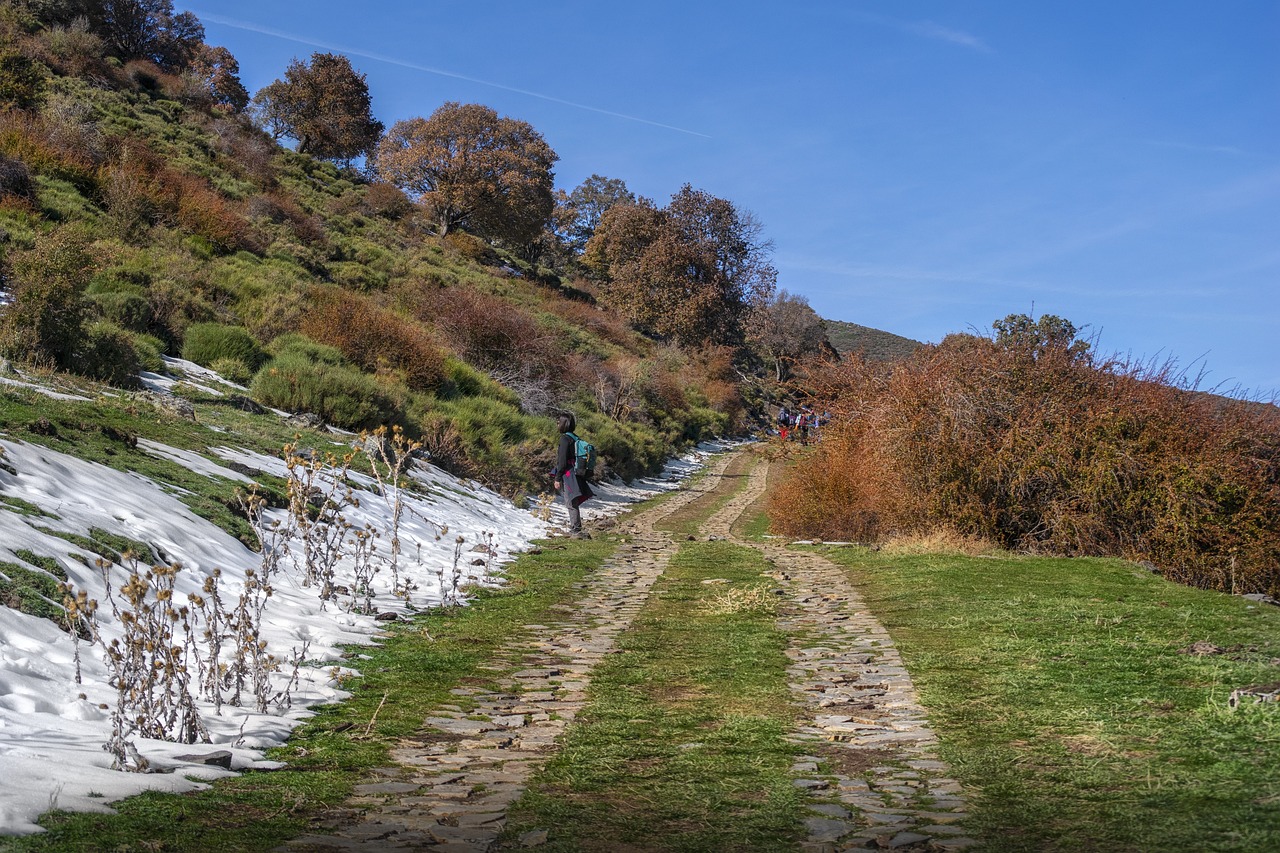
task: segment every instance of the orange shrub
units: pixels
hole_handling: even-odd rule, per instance
[[[1013,549],[1074,555],[1117,555],[1154,561],[1169,578],[1200,586],[1233,591],[1280,592],[1280,411],[1273,405],[1233,400],[1182,388],[1170,369],[1154,370],[1095,359],[1091,354],[1055,349],[1035,354],[969,336],[954,336],[891,369],[853,361],[818,377],[823,403],[835,415],[817,455],[801,465],[776,494],[772,508],[778,529],[793,534],[870,540],[943,527]]]
[[[379,306],[372,299],[334,287],[315,288],[311,296],[313,307],[302,314],[300,331],[315,341],[335,347],[354,363],[371,372],[391,372],[401,375],[409,387],[420,390],[432,390],[441,386],[445,376],[444,358],[435,341],[423,326],[391,310]]]

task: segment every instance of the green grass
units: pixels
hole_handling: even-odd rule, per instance
[[[858,549],[837,549],[829,558],[848,564],[870,607],[892,633],[942,740],[944,754],[970,793],[974,813],[968,825],[987,840],[989,850],[1046,851],[1280,850],[1280,704],[1228,710],[1227,697],[1234,687],[1280,681],[1280,609],[1168,583],[1120,560],[1027,558],[986,559],[955,556],[887,556]],[[1198,658],[1179,651],[1204,639],[1228,650],[1226,654]]]
[[[746,488],[755,459],[750,453],[742,453],[735,457],[717,483],[715,488],[694,499],[680,509],[662,519],[656,528],[669,532],[679,538],[698,536],[701,524],[723,506],[736,494]],[[701,471],[695,480],[690,481],[689,488],[693,488],[704,481],[705,474]]]
[[[148,793],[116,803],[119,815],[49,813],[40,821],[49,831],[42,835],[0,839],[0,851],[162,851],[267,851],[308,829],[310,819],[341,803],[367,772],[388,762],[388,749],[400,737],[416,731],[437,703],[459,703],[448,691],[490,659],[494,649],[546,615],[550,606],[571,600],[584,573],[599,566],[615,547],[610,540],[598,539],[545,547],[541,554],[525,554],[507,570],[512,581],[502,590],[477,592],[475,602],[467,607],[432,612],[411,622],[393,625],[379,645],[354,647],[351,654],[368,655],[357,662],[362,674],[343,685],[353,695],[342,703],[317,707],[315,716],[296,729],[288,744],[269,753],[269,757],[288,762],[286,770],[250,772],[217,782],[207,791],[183,795]],[[487,678],[501,679],[501,673],[485,673]]]
[[[651,849],[682,851],[795,849],[804,810],[789,771],[796,752],[783,738],[792,721],[785,671],[785,641],[767,608],[717,614],[702,609],[712,599],[763,584],[767,566],[756,551],[717,541],[687,545],[672,560],[636,621],[619,639],[619,653],[610,656],[593,673],[589,704],[567,731],[560,752],[532,781],[528,792],[512,809],[505,837],[512,840],[536,828],[550,829],[547,851]],[[702,584],[708,578],[728,579],[730,584]]]

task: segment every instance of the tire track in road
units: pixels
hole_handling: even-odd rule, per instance
[[[378,769],[341,808],[332,811],[315,827],[333,834],[312,833],[289,841],[280,851],[396,851],[425,850],[473,853],[491,849],[505,826],[508,807],[523,793],[531,776],[557,751],[557,739],[583,708],[593,668],[615,648],[616,637],[630,625],[678,546],[653,525],[716,487],[734,456],[726,453],[713,462],[704,481],[711,486],[687,488],[656,507],[623,520],[617,528],[624,540],[616,553],[584,582],[581,599],[554,610],[566,614],[561,618],[524,626],[534,637],[523,636],[506,643],[481,670],[507,688],[455,687],[460,704],[439,706],[419,731],[391,750],[392,765]]]
[[[789,676],[793,694],[802,712],[790,739],[809,752],[795,763],[796,786],[811,792],[814,816],[806,820],[806,851],[910,850],[959,851],[979,844],[957,825],[967,816],[963,791],[935,750],[937,741],[890,634],[868,610],[842,568],[817,554],[741,540],[733,535],[733,526],[765,492],[769,464],[758,461],[751,471],[747,488],[734,496],[701,527],[706,534],[760,550],[775,568],[774,576],[789,594],[778,624],[788,637]]]

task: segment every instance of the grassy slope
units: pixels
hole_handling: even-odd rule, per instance
[[[823,319],[829,341],[841,353],[862,352],[868,361],[893,361],[905,358],[922,344],[917,341],[891,333],[849,322]]]
[[[891,631],[943,741],[946,756],[974,797],[973,823],[994,850],[1280,850],[1280,705],[1255,706],[1229,711],[1226,701],[1232,688],[1280,680],[1280,609],[1168,583],[1120,560],[1027,558],[987,559],[939,555],[890,557],[861,550],[839,549],[830,556],[847,564],[871,608]],[[1207,640],[1227,649],[1227,654],[1201,657],[1180,653],[1194,642]]]

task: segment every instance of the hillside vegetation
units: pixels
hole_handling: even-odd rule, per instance
[[[1280,409],[1273,405],[1196,392],[1169,366],[1133,365],[1102,357],[1062,318],[1012,315],[996,323],[994,336],[953,335],[893,366],[854,359],[814,379],[825,384],[817,393],[834,415],[821,446],[775,494],[771,514],[784,532],[873,543],[898,534],[943,531],[1021,551],[1079,556],[1122,556],[1151,563],[1168,578],[1203,587],[1237,593],[1280,594]]]
[[[895,361],[907,358],[923,345],[921,342],[891,333],[849,322],[825,319],[823,323],[829,343],[841,354],[856,354],[870,362]]]
[[[766,360],[755,342],[767,330],[776,277],[759,222],[730,202],[685,185],[663,206],[630,192],[622,180],[595,176],[571,192],[554,188],[555,153],[532,126],[479,105],[449,103],[387,129],[375,118],[364,79],[342,55],[316,53],[251,98],[229,51],[205,44],[199,20],[164,0],[6,1],[0,7],[0,349],[17,363],[75,373],[125,388],[136,387],[139,370],[160,371],[162,355],[184,356],[248,387],[254,401],[350,430],[399,425],[449,471],[482,479],[516,496],[539,488],[546,482],[555,412],[570,409],[600,451],[601,473],[630,478],[654,470],[681,447],[714,435],[739,433],[765,411],[756,381]],[[806,355],[788,343],[766,356],[779,365]]]

